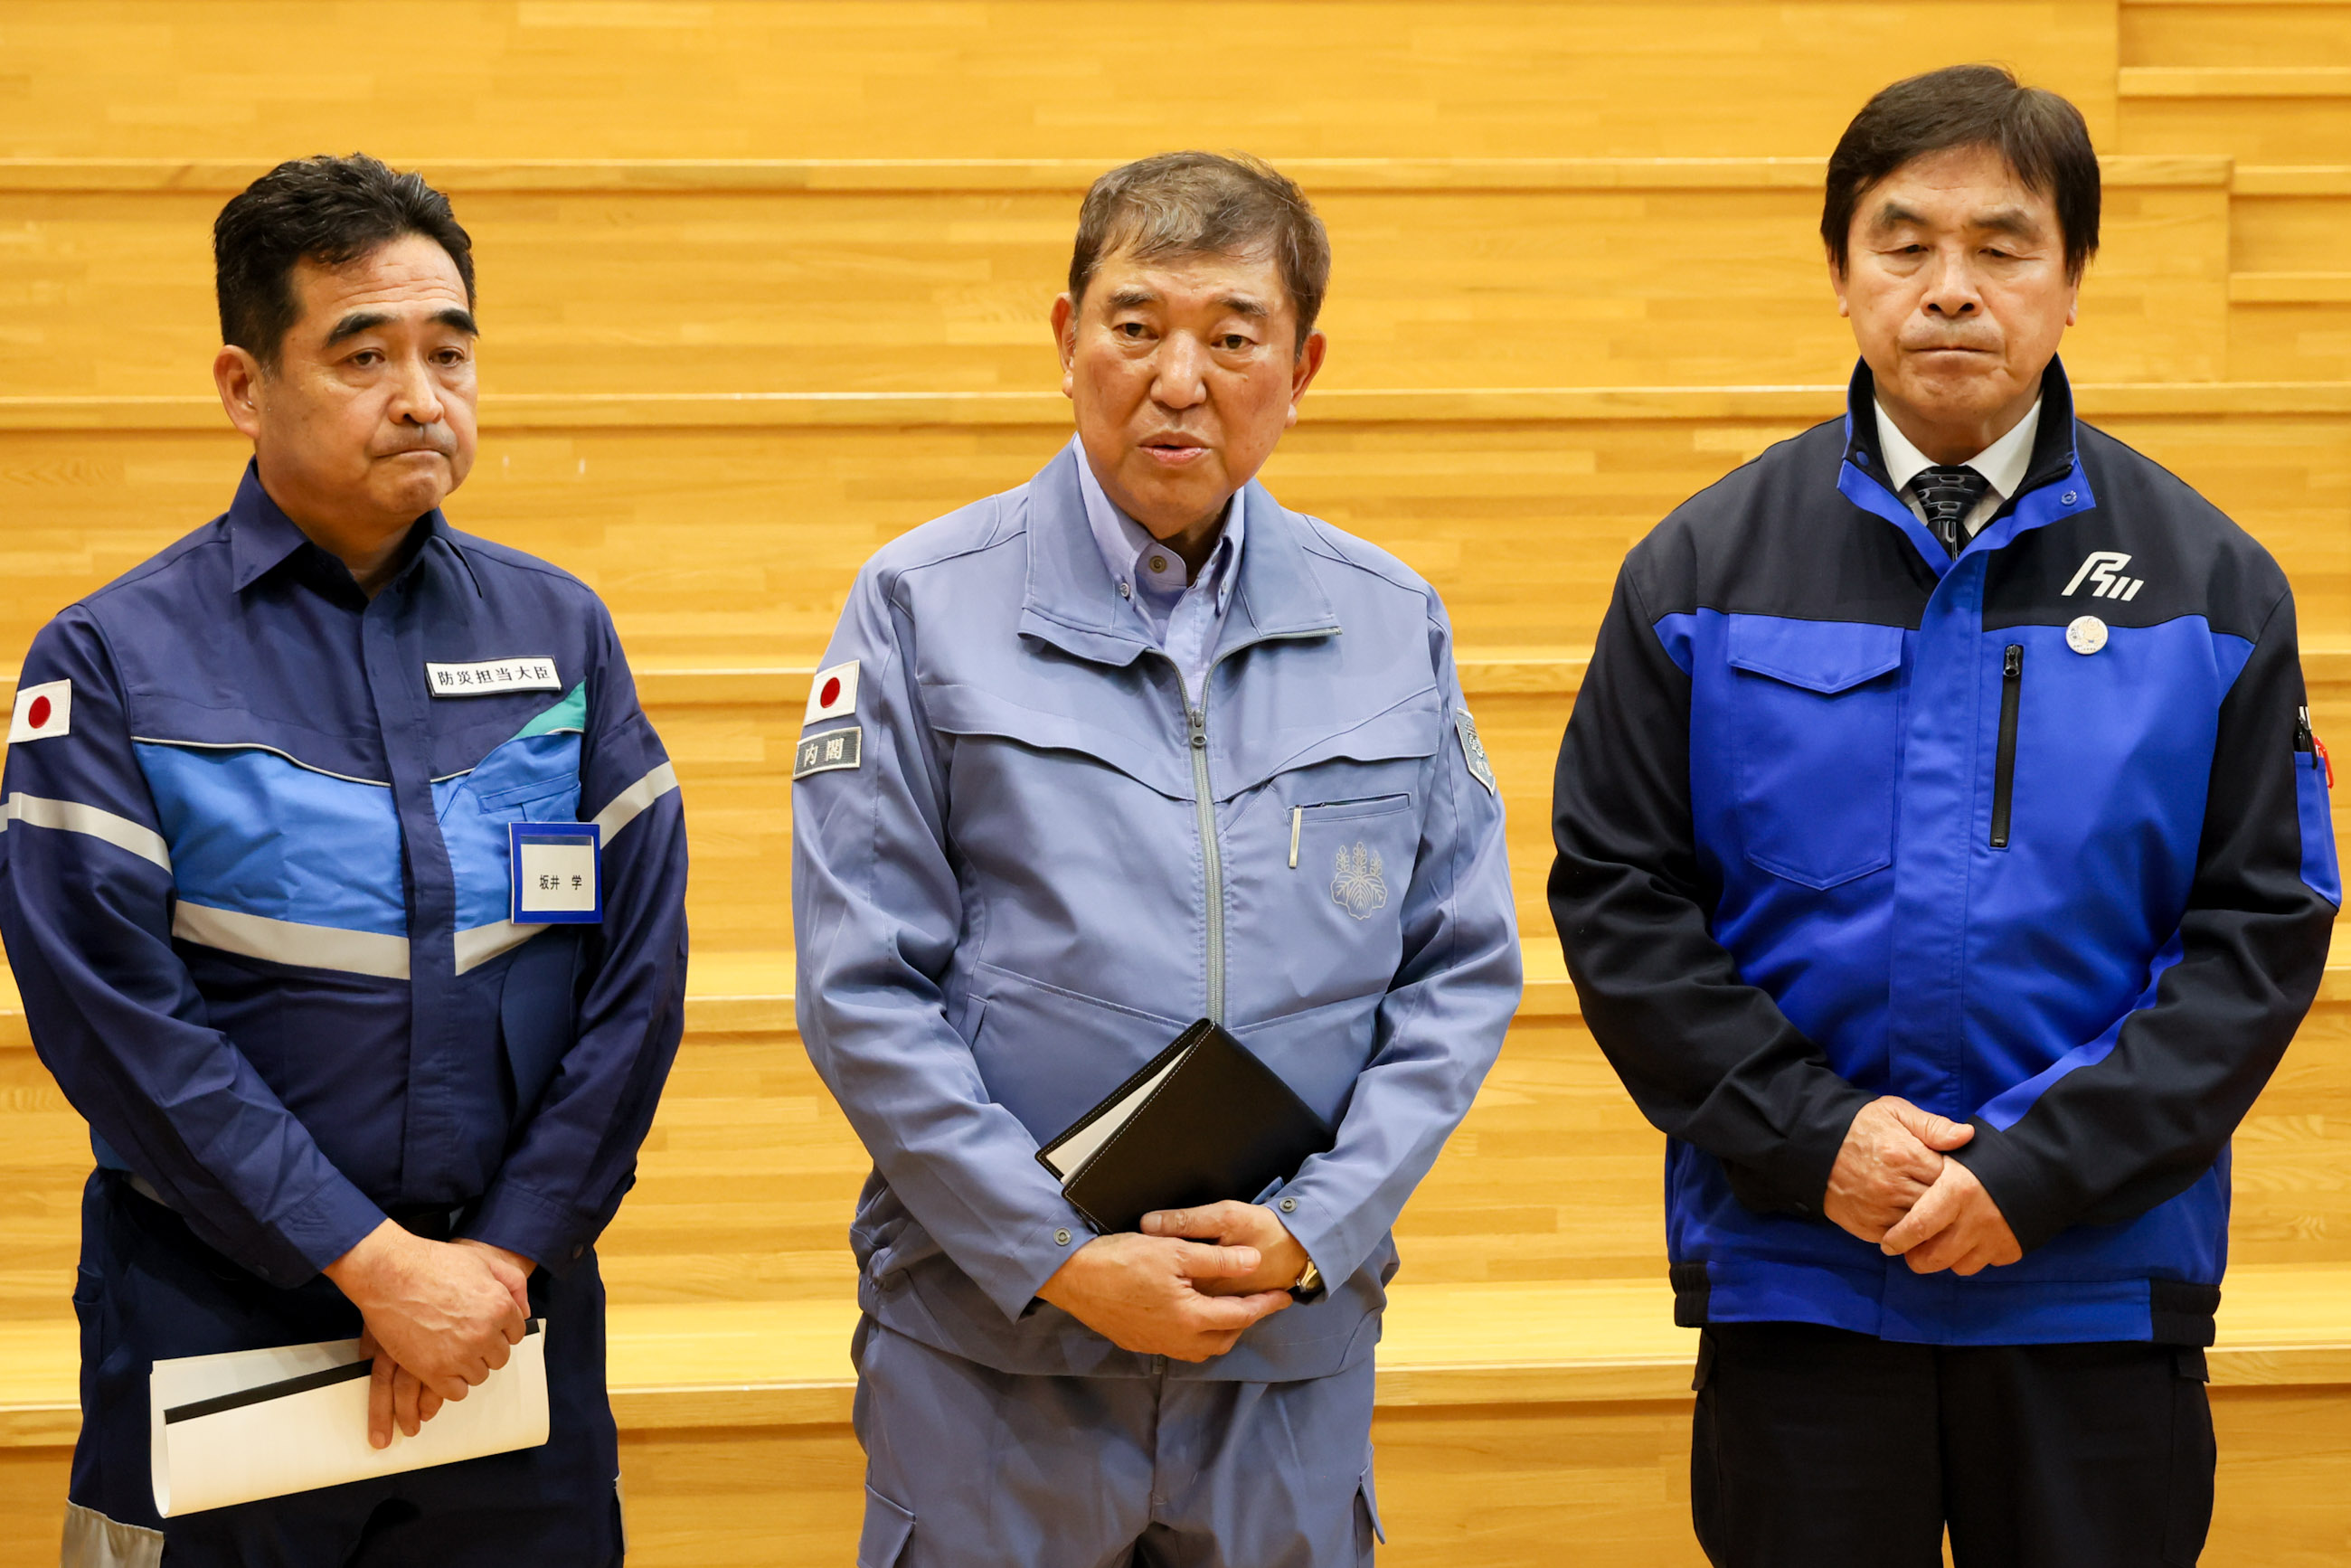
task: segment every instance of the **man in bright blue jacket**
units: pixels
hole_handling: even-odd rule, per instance
[[[1518,1001],[1520,968],[1498,795],[1456,676],[1446,615],[1429,585],[1386,554],[1280,506],[1252,477],[1289,423],[1324,352],[1314,321],[1329,265],[1321,225],[1290,181],[1249,161],[1174,153],[1107,173],[1086,197],[1069,287],[1053,315],[1079,435],[1029,483],[914,530],[860,573],[812,695],[796,769],[794,889],[800,1026],[810,1055],[875,1160],[852,1232],[861,1272],[858,1430],[869,1456],[863,1568],[1086,1568],[1111,1563],[1306,1568],[1369,1561],[1376,1526],[1369,1455],[1374,1361],[1396,1215],[1472,1100]],[[1219,1019],[1337,1129],[1335,1145],[1273,1190],[1144,1218],[1143,1234],[1092,1235],[1036,1152],[1201,1016]]]
[[[26,654],[7,751],[0,925],[37,1048],[94,1134],[78,1283],[83,1425],[74,1458],[63,1560],[68,1568],[221,1564],[619,1563],[615,1432],[603,1385],[603,1298],[592,1246],[623,1196],[680,1033],[685,952],[684,828],[674,772],[639,706],[608,614],[585,585],[540,560],[452,529],[437,507],[474,459],[474,309],[470,244],[442,195],[358,155],[283,164],[226,205],[215,230],[225,346],[214,367],[225,409],[256,450],[227,513],[56,617]],[[541,1448],[162,1520],[151,1488],[149,1368],[155,1360],[363,1335],[376,1352],[370,1423],[380,1448],[501,1366],[529,1318],[544,1319],[551,1437]]]
[[[2267,552],[2172,475],[2076,418],[2056,350],[2097,237],[2099,171],[2079,113],[1992,67],[1965,67],[1895,84],[1861,111],[1831,158],[1822,235],[1862,353],[1846,416],[1780,444],[1681,507],[1627,558],[1558,760],[1552,903],[1589,1024],[1644,1111],[1668,1134],[1667,1223],[1677,1322],[1704,1327],[1692,1474],[1697,1531],[1715,1563],[1934,1568],[1945,1535],[1959,1565],[2192,1563],[2210,1517],[2214,1454],[2202,1380],[2226,1250],[2229,1138],[2278,1062],[2317,988],[2339,895],[2324,758],[2308,725],[2288,583]]]

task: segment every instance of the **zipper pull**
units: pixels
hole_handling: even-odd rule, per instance
[[[1187,708],[1190,741],[1191,746],[1196,748],[1204,748],[1206,744],[1204,712],[1198,708]]]
[[[2023,649],[2020,644],[2010,644],[2004,651],[2003,677],[2011,680],[2021,676]]]

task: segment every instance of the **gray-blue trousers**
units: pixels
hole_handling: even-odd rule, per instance
[[[1026,1375],[1002,1373],[920,1343],[866,1319],[856,1336],[855,1429],[868,1457],[866,1511],[858,1568],[1369,1568],[1378,1530],[1370,1452],[1374,1374],[1371,1359],[1332,1376],[1285,1384],[1208,1381],[1162,1375],[1138,1378]]]

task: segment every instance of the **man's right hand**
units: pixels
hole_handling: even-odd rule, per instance
[[[1230,1350],[1249,1326],[1293,1303],[1287,1290],[1242,1295],[1211,1296],[1198,1289],[1194,1281],[1244,1278],[1258,1270],[1261,1259],[1256,1248],[1216,1246],[1181,1239],[1126,1233],[1096,1238],[1081,1248],[1040,1289],[1039,1295],[1130,1352],[1198,1363]]]
[[[440,1399],[455,1400],[507,1362],[511,1345],[524,1338],[528,1309],[526,1280],[520,1271],[487,1249],[424,1240],[387,1219],[346,1255],[327,1266],[324,1272],[360,1309],[371,1345]]]
[[[1824,1217],[1861,1239],[1876,1245],[1924,1196],[1941,1174],[1945,1152],[1962,1146],[1974,1135],[1972,1127],[1922,1110],[1900,1097],[1888,1095],[1866,1104],[1853,1119],[1830,1176],[1823,1203]]]

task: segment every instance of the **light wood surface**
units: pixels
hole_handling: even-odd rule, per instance
[[[1949,62],[1957,37],[1969,57],[2001,57],[2081,103],[2097,132],[2112,131],[2117,41],[2112,0],[1844,0],[1797,8],[1755,0],[1620,0],[1614,4],[1215,4],[1193,21],[1233,57],[1216,67],[1157,73],[1134,68],[1166,37],[1162,17],[1083,0],[671,4],[671,0],[455,0],[436,7],[433,42],[406,70],[369,7],[273,0],[232,4],[15,0],[0,37],[16,88],[0,99],[0,147],[22,156],[258,158],[360,145],[405,158],[1123,157],[1173,144],[1252,148],[1270,156],[1713,156],[1757,151],[1820,154],[1867,94],[1899,76]]]
[[[592,385],[637,392],[1050,389],[1056,378],[1046,315],[1067,267],[1078,193],[1071,189],[740,190],[717,169],[710,187],[606,191],[463,193],[457,206],[476,244],[486,385],[518,394]],[[1689,166],[1627,162],[1541,183],[1526,169],[1498,189],[1471,182],[1489,163],[1405,188],[1353,177],[1319,187],[1313,164],[1298,170],[1330,228],[1340,270],[1322,320],[1332,344],[1322,383],[1328,388],[1473,387],[1526,382],[1531,367],[1572,366],[1580,383],[1633,385],[1837,380],[1852,361],[1850,332],[1834,313],[1819,239],[1817,164],[1724,164],[1707,185]],[[32,382],[63,394],[202,393],[218,337],[205,248],[220,193],[173,188],[139,192],[0,191],[0,222],[13,225],[19,288],[0,296],[0,328]],[[2213,381],[2228,376],[2230,214],[2226,163],[2125,169],[2106,190],[2103,252],[2087,282],[2070,360],[2085,380]],[[1735,246],[1735,266],[1692,264]]]
[[[1331,368],[1267,476],[1280,496],[1391,549],[1439,586],[1455,618],[1467,685],[1507,796],[1530,987],[1499,1065],[1405,1217],[1375,1427],[1390,1564],[1696,1564],[1687,1518],[1689,1333],[1671,1327],[1657,1189],[1662,1138],[1636,1114],[1583,1025],[1541,904],[1551,761],[1617,559],[1667,508],[1768,444],[1837,411],[1851,344],[1827,302],[1813,232],[1822,155],[1868,90],[1951,57],[2000,57],[2082,104],[2106,163],[2106,242],[2066,351],[2089,416],[2199,487],[2275,551],[2295,584],[2320,728],[2351,734],[2351,5],[2277,0],[1356,4],[1353,0],[1220,0],[1185,16],[1242,50],[1232,68],[1138,77],[1131,61],[1163,19],[1089,1],[450,0],[411,72],[378,7],[284,0],[14,0],[0,22],[0,668],[52,612],[214,514],[243,460],[204,382],[214,337],[205,228],[225,196],[280,156],[361,145],[442,181],[480,245],[485,325],[485,457],[452,515],[579,572],[611,602],[688,794],[695,944],[684,1051],[605,1256],[633,1562],[700,1567],[852,1560],[862,1464],[846,1424],[852,1282],[844,1228],[867,1161],[792,1033],[787,762],[808,680],[857,563],[907,527],[1030,474],[1068,434],[1040,318],[1065,266],[1076,193],[1108,162],[1176,144],[1250,148],[1290,167],[1323,208],[1337,244]],[[2232,1261],[2214,1365],[2222,1499],[2208,1565],[2340,1563],[2351,1550],[2351,945],[2237,1142]],[[87,1134],[36,1059],[0,971],[0,1568],[53,1560],[76,1349],[67,1309]]]

